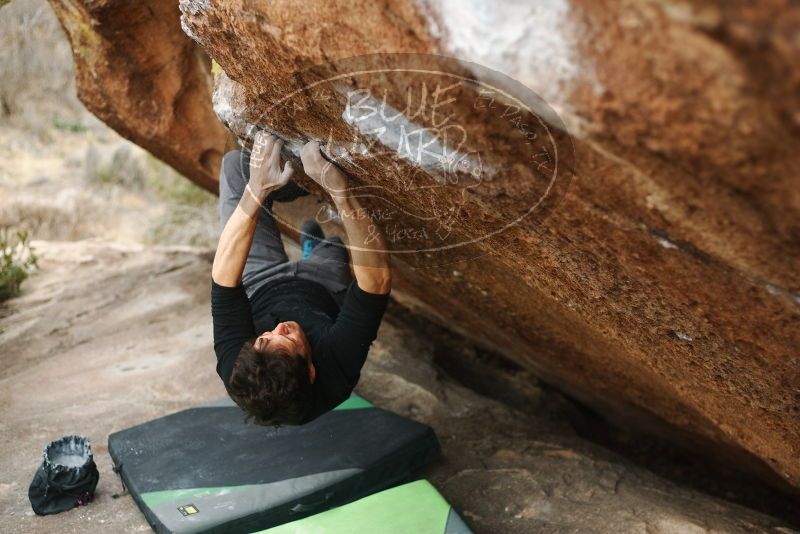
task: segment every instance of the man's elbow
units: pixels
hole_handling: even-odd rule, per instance
[[[375,294],[388,294],[391,289],[392,276],[391,269],[387,267],[388,268],[376,269],[370,269],[367,275],[368,276],[356,277],[359,286],[364,292]]]
[[[241,282],[241,273],[238,274],[220,262],[215,261],[212,267],[212,271],[211,276],[213,281],[220,286],[229,287],[237,287]]]
[[[391,291],[392,273],[390,268],[386,268],[378,277],[377,284],[380,289],[376,293],[383,294],[387,294]]]

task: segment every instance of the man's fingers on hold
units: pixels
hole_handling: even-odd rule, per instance
[[[266,133],[265,136],[265,148],[266,150],[265,154],[270,154],[273,149],[275,140],[275,137],[270,134]]]
[[[263,151],[264,143],[259,131],[254,137],[253,140],[253,144],[251,153],[251,157],[255,157],[260,155]]]
[[[260,168],[268,156],[269,156],[272,143],[272,137],[266,132],[262,130],[256,133],[253,142],[253,148],[251,154],[251,162],[254,163],[256,168]]]
[[[262,150],[268,148],[268,144],[270,137],[267,133],[263,131],[258,131],[254,137],[254,145],[253,150]]]
[[[279,166],[280,160],[280,156],[283,144],[282,140],[278,139],[273,145],[271,153],[269,157],[269,164]]]
[[[293,175],[294,171],[294,168],[291,162],[287,161],[284,166],[284,167],[281,178],[287,180]]]
[[[314,141],[310,141],[305,144],[300,154],[305,158],[311,157],[315,155],[315,153],[319,153],[319,146],[318,142]]]

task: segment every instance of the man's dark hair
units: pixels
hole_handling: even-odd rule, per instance
[[[310,408],[312,395],[308,363],[306,358],[281,352],[257,352],[251,342],[244,344],[235,362],[227,389],[230,396],[247,414],[247,420],[252,420],[257,424],[263,425],[300,424]]]

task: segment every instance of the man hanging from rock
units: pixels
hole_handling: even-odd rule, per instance
[[[305,173],[326,189],[341,217],[347,236],[347,249],[339,238],[326,239],[315,221],[304,222],[301,234],[302,260],[289,262],[271,212],[273,200],[285,201],[305,192],[290,180],[294,170],[289,161],[280,169],[281,141],[262,131],[255,136],[252,154],[234,151],[224,156],[220,178],[220,224],[223,228],[212,267],[211,301],[217,370],[231,398],[259,425],[305,424],[346,400],[359,380],[360,372],[384,314],[390,292],[391,270],[385,239],[349,189],[347,177],[321,154],[317,142],[306,143],[300,154]],[[352,260],[353,281],[348,260],[348,247]]]

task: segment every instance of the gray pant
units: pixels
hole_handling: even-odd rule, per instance
[[[341,239],[337,237],[326,239],[316,245],[308,259],[296,261],[289,261],[284,248],[279,231],[272,215],[272,204],[270,200],[261,211],[243,273],[242,280],[246,293],[250,297],[261,287],[270,282],[287,277],[299,277],[317,282],[324,285],[340,305],[346,289],[352,280],[348,253]],[[249,154],[237,150],[228,153],[224,156],[221,168],[219,200],[220,230],[224,227],[237,206],[249,179]]]

